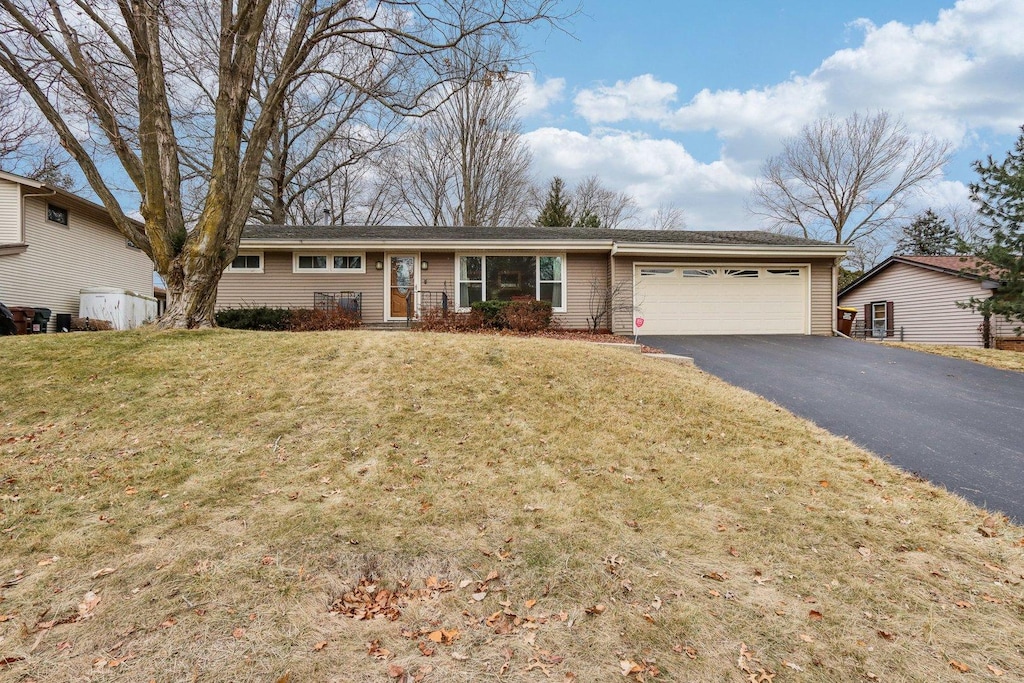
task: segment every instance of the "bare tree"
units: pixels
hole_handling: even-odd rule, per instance
[[[379,55],[379,61],[408,58],[411,64],[367,95],[400,114],[422,112],[436,101],[432,94],[451,80],[451,64],[468,38],[483,34],[507,35],[525,24],[554,19],[558,0],[374,0],[115,0],[0,0],[0,68],[16,81],[52,127],[121,232],[151,257],[167,286],[168,304],[161,327],[212,327],[217,287],[222,273],[234,257],[255,196],[268,145],[290,87],[315,66],[314,56],[325,45]],[[100,168],[100,159],[115,159],[138,193],[144,228],[130,220]],[[256,68],[277,30],[283,31],[279,58],[257,104],[255,96]],[[480,64],[480,73],[500,69],[500,65]],[[187,203],[193,195],[199,199],[192,212]]]
[[[654,216],[651,228],[658,230],[683,230],[686,226],[684,209],[673,203],[662,203],[658,208]]]
[[[0,169],[16,173],[70,191],[76,190],[74,178],[66,170],[68,158],[37,113],[22,101],[19,90],[13,83],[0,82]]]
[[[902,121],[883,111],[870,115],[853,114],[845,119],[827,117],[805,126],[797,136],[786,141],[782,153],[767,160],[762,169],[762,178],[754,188],[753,212],[768,218],[777,229],[796,229],[806,237],[824,239],[840,244],[852,244],[888,226],[893,219],[901,218],[906,201],[916,187],[938,175],[948,158],[950,144],[927,137],[915,137],[908,133]]]
[[[583,179],[574,189],[572,207],[576,225],[584,227],[618,228],[630,224],[639,215],[639,206],[634,197],[624,192],[616,192],[605,187],[596,174]]]
[[[441,224],[470,226],[519,224],[525,220],[529,203],[531,154],[521,139],[518,111],[519,78],[509,71],[508,44],[475,35],[456,61],[454,69],[459,75],[440,105],[415,126],[407,150],[405,194],[410,220],[427,225]],[[502,69],[480,69],[484,64],[503,64]]]

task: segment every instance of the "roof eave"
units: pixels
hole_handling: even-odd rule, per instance
[[[616,243],[611,251],[614,255],[700,256],[724,254],[730,256],[754,257],[759,256],[787,256],[837,258],[845,256],[849,248],[843,245],[784,245],[724,244],[718,243],[696,244],[625,243]]]
[[[494,249],[501,250],[589,251],[609,251],[613,246],[612,242],[605,240],[446,240],[412,239],[391,240],[387,239],[283,239],[249,238],[242,237],[239,248],[270,250],[301,249],[305,250],[320,249],[340,250],[349,249],[389,251],[405,250],[410,251],[461,251]]]

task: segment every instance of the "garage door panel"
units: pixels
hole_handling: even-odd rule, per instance
[[[642,330],[644,334],[801,334],[807,331],[808,268],[747,266],[669,267],[637,266],[634,275],[634,302],[639,316],[645,320]]]

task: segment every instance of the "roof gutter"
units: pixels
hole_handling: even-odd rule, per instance
[[[750,257],[755,256],[812,256],[837,258],[845,256],[849,248],[844,245],[779,245],[723,244],[719,243],[701,244],[615,243],[612,248],[612,255],[649,255],[654,254],[668,256],[717,256],[721,255]]]
[[[239,248],[248,249],[281,250],[288,249],[327,249],[331,250],[350,249],[392,251],[402,250],[423,251],[521,250],[528,249],[551,251],[608,251],[613,248],[613,242],[602,240],[412,240],[407,239],[397,240],[378,239],[360,240],[349,240],[263,239],[242,237]]]

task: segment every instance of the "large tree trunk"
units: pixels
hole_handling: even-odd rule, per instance
[[[157,322],[158,329],[194,329],[216,327],[215,306],[218,286],[223,270],[219,260],[204,257],[187,259],[183,253],[175,259],[169,273],[160,273],[165,281],[167,293],[167,308]]]

